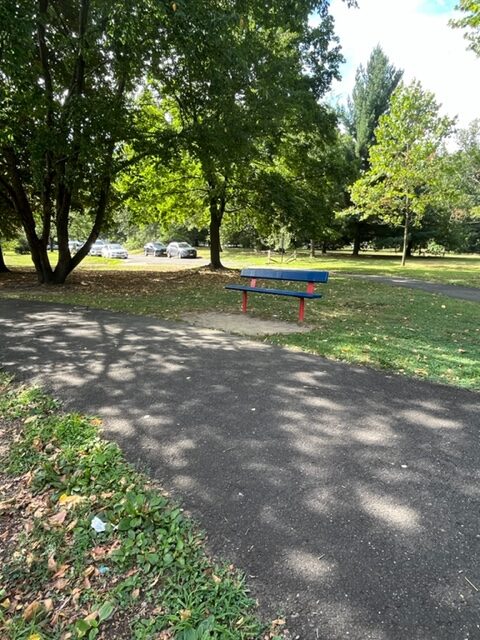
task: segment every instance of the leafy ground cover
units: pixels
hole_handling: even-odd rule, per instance
[[[322,300],[307,303],[306,320],[312,331],[305,333],[271,336],[269,341],[348,362],[367,365],[423,379],[480,390],[480,340],[479,305],[438,295],[335,275],[321,290],[326,295]],[[104,272],[84,271],[76,273],[63,288],[36,287],[32,273],[13,273],[1,279],[0,290],[6,296],[82,305],[177,320],[186,312],[216,311],[233,313],[239,311],[240,295],[223,289],[225,283],[240,280],[238,270],[221,273],[201,269],[176,272]],[[273,296],[252,296],[248,312],[256,317],[297,322],[297,306],[295,301]]]
[[[376,253],[369,252],[355,258],[344,252],[330,253],[324,256],[318,254],[316,258],[310,258],[308,252],[302,251],[298,252],[295,261],[287,262],[292,255],[286,255],[283,263],[278,255],[273,258],[274,262],[269,262],[266,252],[256,252],[238,249],[226,249],[222,254],[222,261],[228,268],[239,269],[246,266],[275,266],[280,265],[286,268],[322,269],[341,274],[351,273],[415,278],[435,282],[468,286],[480,287],[480,256],[469,255],[465,256],[450,255],[442,258],[432,257],[415,257],[408,259],[406,267],[402,268],[399,263],[400,259],[398,254]],[[121,261],[89,256],[81,263],[80,270],[133,271],[145,271],[145,265],[133,265]],[[5,252],[6,263],[12,268],[33,268],[29,255],[18,255],[12,252]],[[147,265],[149,271],[165,271],[178,270],[179,264],[173,265],[168,259],[160,258],[155,263]],[[208,248],[199,248],[198,252],[200,258],[209,259]],[[195,266],[194,261],[185,261],[182,268],[191,268]]]
[[[12,640],[67,640],[71,638],[186,640],[273,638],[286,637],[282,631],[285,620],[277,619],[266,629],[254,615],[254,603],[248,594],[243,578],[234,567],[215,564],[205,552],[203,538],[182,511],[168,497],[125,462],[118,447],[101,439],[98,434],[99,420],[61,412],[57,403],[37,389],[16,385],[4,375],[0,375],[0,607],[0,637]]]

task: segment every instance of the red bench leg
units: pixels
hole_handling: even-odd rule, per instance
[[[303,322],[304,321],[305,309],[305,299],[303,298],[299,298],[299,322]]]
[[[242,312],[245,313],[247,312],[247,291],[242,291]]]

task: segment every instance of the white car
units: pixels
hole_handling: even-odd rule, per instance
[[[102,256],[106,258],[115,258],[128,259],[128,253],[126,249],[122,247],[122,245],[115,243],[111,244],[107,244],[103,246],[102,252]]]
[[[197,258],[197,252],[195,248],[190,245],[186,242],[170,242],[166,249],[167,257],[170,258],[174,257],[181,258]]]
[[[91,246],[89,251],[89,255],[94,256],[102,256],[102,251],[106,244],[103,240],[96,240]]]
[[[85,243],[75,240],[70,240],[68,243],[69,249],[71,253],[71,254],[75,254],[83,245]]]

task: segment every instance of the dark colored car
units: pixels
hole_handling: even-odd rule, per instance
[[[166,253],[169,258],[175,257],[180,258],[196,258],[197,254],[196,249],[190,245],[186,242],[171,242],[167,247]]]
[[[150,242],[144,245],[144,255],[147,256],[152,255],[156,257],[161,257],[167,255],[167,247],[159,242]]]

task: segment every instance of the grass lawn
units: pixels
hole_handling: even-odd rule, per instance
[[[243,578],[233,566],[215,564],[205,552],[203,538],[182,511],[159,489],[125,462],[118,447],[101,439],[98,434],[100,420],[62,412],[56,403],[37,389],[15,385],[4,375],[0,375],[0,637],[5,640],[131,639],[140,640],[236,640],[281,638],[284,621],[279,619],[266,628],[254,615],[254,603],[248,595]],[[96,517],[100,526],[92,528]]]
[[[480,256],[448,256],[443,258],[429,257],[415,257],[408,259],[406,267],[400,267],[400,254],[389,254],[381,252],[367,252],[355,258],[344,252],[337,252],[323,256],[318,253],[314,259],[310,258],[307,252],[297,252],[297,259],[289,263],[281,263],[279,256],[275,256],[276,263],[271,263],[271,267],[279,265],[285,268],[322,269],[337,273],[368,274],[415,278],[435,282],[468,286],[480,287]],[[226,266],[234,268],[241,268],[245,266],[268,266],[268,258],[264,253],[256,254],[250,251],[234,250],[229,249],[222,254],[222,260]]]
[[[266,340],[293,348],[357,364],[363,364],[410,376],[480,391],[480,309],[477,303],[461,301],[434,294],[349,278],[336,271],[327,285],[317,288],[325,294],[324,300],[307,302],[306,320],[312,332],[272,336]],[[240,294],[224,290],[225,283],[239,280],[238,272],[215,273],[205,269],[164,272],[157,271],[111,272],[82,270],[73,274],[65,287],[52,288],[35,286],[33,273],[13,273],[0,279],[0,295],[89,306],[179,320],[185,312],[196,311],[238,312],[240,305]],[[262,318],[276,318],[291,322],[297,321],[297,301],[273,296],[252,296],[249,306],[252,315]]]

